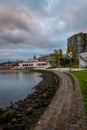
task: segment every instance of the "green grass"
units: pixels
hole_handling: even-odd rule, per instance
[[[87,115],[87,70],[82,71],[72,72],[72,73],[76,78],[77,76],[78,81],[79,81],[82,92],[83,97],[84,107]]]

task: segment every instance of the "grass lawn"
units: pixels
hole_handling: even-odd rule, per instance
[[[87,115],[87,70],[82,71],[72,72],[73,75],[77,77],[78,81],[79,81],[82,92],[84,105],[86,113]]]

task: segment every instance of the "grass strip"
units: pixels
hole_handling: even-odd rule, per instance
[[[86,114],[87,114],[87,70],[83,70],[85,71],[80,71],[72,72],[72,73],[78,80],[80,84],[81,89],[83,97],[84,106]]]

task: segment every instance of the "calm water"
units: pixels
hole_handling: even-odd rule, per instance
[[[32,72],[26,73],[22,72],[6,73],[8,72],[4,73],[5,72],[1,73],[0,74],[0,107],[5,107],[10,105],[10,103],[13,103],[17,101],[18,100],[26,98],[27,95],[31,93],[32,93],[33,89],[32,88],[39,83],[42,79],[43,78],[39,77],[41,74],[36,72]]]

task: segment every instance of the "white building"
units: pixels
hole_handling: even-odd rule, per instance
[[[87,52],[83,53],[80,53],[79,56],[79,68],[87,68]]]
[[[30,59],[22,63],[19,63],[19,67],[24,69],[27,68],[48,68],[52,66],[47,62],[41,62],[36,59]]]

